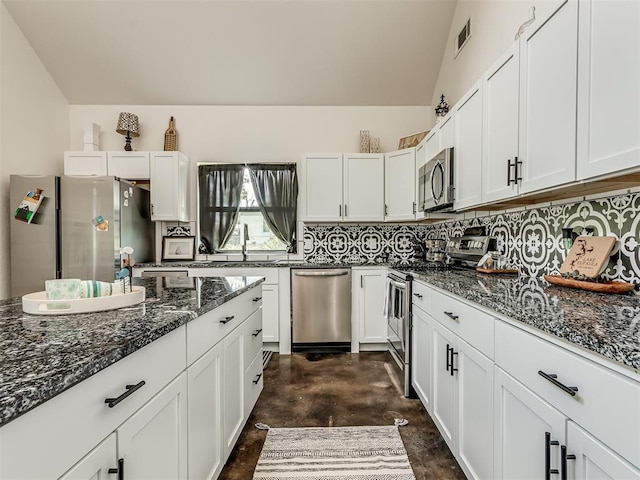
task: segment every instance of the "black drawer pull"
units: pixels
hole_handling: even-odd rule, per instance
[[[257,302],[263,299],[261,298],[263,297],[255,297],[254,299],[253,297],[253,302]]]
[[[559,445],[559,441],[551,440],[551,432],[545,432],[545,470],[544,468],[545,476],[545,480],[551,480],[551,475],[555,475],[559,473],[558,469],[551,469],[551,446],[555,446]]]
[[[146,382],[144,380],[134,385],[125,385],[126,391],[116,398],[109,398],[105,399],[105,403],[107,403],[109,408],[112,408],[118,404],[143,386],[144,386]]]
[[[454,367],[454,355],[457,356],[459,352],[455,352],[452,347],[451,350],[451,367],[450,372],[451,376],[454,376],[454,372],[458,372],[458,368]]]
[[[108,470],[108,474],[118,474],[118,480],[124,480],[124,460],[125,459],[121,458],[118,461],[118,468],[109,468]]]
[[[260,382],[259,381],[263,374],[261,372],[260,375],[259,373],[254,381],[253,379],[253,384],[257,384],[256,385]]]
[[[264,329],[260,329],[258,330],[253,333],[252,334],[253,337],[257,337],[263,330]]]
[[[457,321],[459,317],[458,316],[458,315],[453,314],[453,312],[444,311],[444,314],[455,321]]]
[[[220,323],[225,324],[229,322],[235,318],[234,316],[228,316],[221,320],[220,319]]]
[[[576,456],[573,454],[567,454],[567,447],[563,445],[561,447],[561,480],[567,480],[567,460],[576,460]]]
[[[424,298],[423,297],[423,295],[418,293],[414,293],[413,295],[420,299]]]
[[[540,370],[539,369],[538,374],[556,386],[561,389],[566,393],[572,396],[575,396],[577,391],[578,391],[578,387],[568,386],[564,385],[564,384],[557,380],[557,374],[548,374]]]

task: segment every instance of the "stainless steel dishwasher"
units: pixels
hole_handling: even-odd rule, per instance
[[[351,270],[347,268],[331,269],[305,269],[291,269],[292,299],[292,350],[296,352],[305,351],[310,352],[351,351]]]

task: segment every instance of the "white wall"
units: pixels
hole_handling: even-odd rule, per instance
[[[125,142],[124,137],[115,132],[119,111],[129,111],[139,116],[141,136],[132,140],[133,150],[162,150],[166,130],[170,116],[175,116],[178,135],[178,148],[196,162],[209,161],[242,162],[297,161],[302,152],[359,152],[359,131],[369,129],[372,136],[380,137],[382,151],[390,151],[397,148],[399,138],[427,129],[433,122],[432,107],[289,107],[267,106],[92,106],[72,105],[70,109],[70,135],[71,149],[79,150],[83,149],[83,130],[91,121],[101,125],[100,142],[101,150],[122,150]]]
[[[0,299],[8,298],[10,293],[10,250],[9,228],[11,219],[10,212],[15,206],[9,204],[9,174],[62,174],[62,152],[69,148],[69,109],[67,101],[17,26],[4,5],[0,4],[0,227]]]
[[[529,12],[531,6],[536,6],[536,16],[541,19],[563,1],[557,0],[458,0],[441,65],[432,100],[434,107],[440,102],[440,95],[444,94],[447,103],[452,107],[471,87],[515,41],[515,36],[520,26],[530,17]],[[465,23],[471,17],[471,37],[455,59],[455,39]],[[528,28],[536,28],[534,23]]]

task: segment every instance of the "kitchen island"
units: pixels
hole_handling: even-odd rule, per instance
[[[174,403],[171,411],[178,412],[180,458],[168,456],[181,470],[168,473],[175,478],[182,478],[182,469],[186,470],[187,401],[186,388],[189,369],[211,350],[219,350],[222,359],[224,341],[233,338],[229,351],[230,384],[228,390],[239,394],[231,403],[236,404],[233,417],[238,423],[244,424],[246,410],[258,397],[243,398],[244,373],[250,374],[248,362],[258,363],[261,378],[262,362],[255,362],[261,350],[261,277],[223,277],[191,278],[185,283],[170,277],[134,279],[134,285],[145,287],[146,299],[140,304],[121,309],[87,314],[44,316],[23,313],[20,297],[0,302],[1,321],[0,338],[2,345],[0,388],[0,478],[58,478],[103,439],[115,438],[117,430],[121,442],[127,432],[125,420],[132,415],[136,418],[167,391],[175,392],[167,400]],[[236,426],[229,433],[229,452],[237,437]],[[109,467],[117,467],[117,459],[113,452]],[[205,336],[200,333],[213,330],[213,335]],[[221,449],[221,458],[229,453]],[[223,391],[222,382],[216,389]],[[168,442],[176,445],[176,438]]]

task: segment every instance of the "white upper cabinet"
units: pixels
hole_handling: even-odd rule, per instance
[[[578,108],[577,177],[580,180],[640,166],[640,1],[621,1],[589,0],[581,2],[579,11]]]
[[[344,195],[343,221],[384,221],[384,156],[380,154],[372,154],[362,153],[360,154],[343,154],[344,177]]]
[[[303,186],[304,198],[303,217],[304,221],[321,222],[358,221],[384,221],[384,163],[383,154],[306,154],[301,165],[301,182]]]
[[[107,175],[128,179],[150,179],[150,153],[145,151],[137,152],[130,152],[124,151],[122,152],[108,152],[107,163]]]
[[[301,170],[301,182],[305,187],[305,206],[304,219],[308,221],[329,222],[342,220],[342,205],[343,179],[342,154],[309,154],[304,157]]]
[[[499,200],[514,196],[518,193],[517,183],[513,181],[515,170],[514,165],[518,158],[519,49],[519,44],[515,43],[489,70],[483,78],[483,112],[482,199],[483,203]]]
[[[425,218],[425,214],[418,204],[419,200],[420,184],[419,169],[427,163],[428,147],[427,143],[430,137],[426,136],[415,148],[415,159],[414,182],[414,196],[416,203],[416,208],[415,219],[420,220]]]
[[[453,125],[455,142],[454,155],[454,208],[458,210],[477,205],[481,202],[482,128],[483,113],[482,82],[477,82],[454,107]]]
[[[414,220],[416,212],[416,168],[415,159],[416,147],[405,149],[387,153],[384,158],[385,170],[384,178],[385,182],[385,221],[393,221]]]
[[[567,0],[543,23],[536,28],[528,28],[521,40],[520,77],[520,102],[519,149],[520,157],[516,163],[516,178],[519,182],[520,194],[561,185],[576,180],[576,106],[577,84],[577,36],[578,10],[577,0]]]
[[[107,151],[66,151],[64,154],[64,175],[89,176],[87,175],[107,176]]]
[[[189,221],[188,200],[188,174],[189,160],[183,153],[172,151],[174,152],[150,152],[150,173],[151,179],[150,192],[152,211],[152,221]]]

